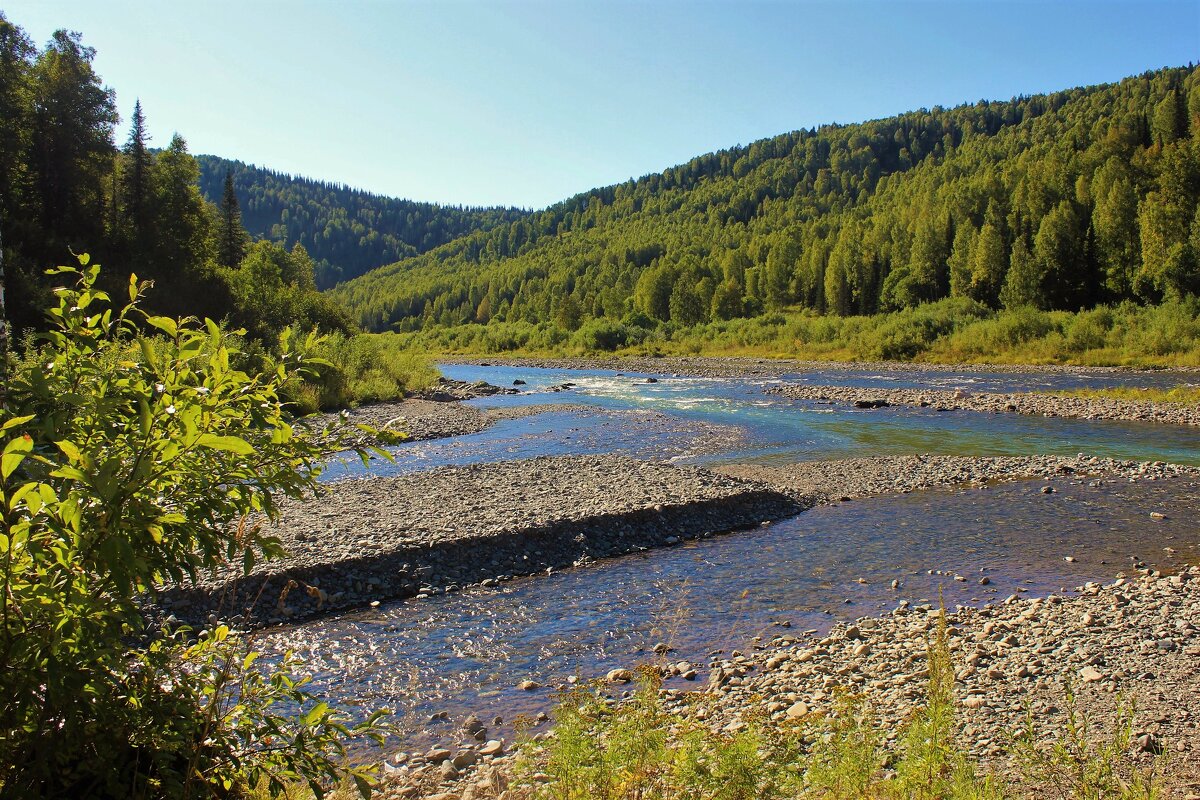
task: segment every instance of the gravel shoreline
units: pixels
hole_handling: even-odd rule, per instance
[[[611,456],[549,457],[446,468],[395,477],[340,481],[316,500],[282,502],[280,520],[266,531],[280,538],[288,557],[257,566],[248,577],[233,569],[195,586],[161,591],[160,605],[178,618],[196,622],[218,612],[243,624],[279,623],[395,598],[426,595],[582,564],[588,561],[752,526],[796,514],[803,508],[792,498],[763,484],[692,468]]]
[[[1040,737],[1063,731],[1068,683],[1074,689],[1079,710],[1088,713],[1101,728],[1110,728],[1121,693],[1137,700],[1134,732],[1136,757],[1145,765],[1153,751],[1172,754],[1164,765],[1167,796],[1182,796],[1200,790],[1200,709],[1195,708],[1195,689],[1200,678],[1200,568],[1192,567],[1168,577],[1152,571],[1124,576],[1107,585],[1092,583],[1077,588],[1079,595],[1024,599],[1014,594],[1000,603],[948,612],[951,653],[955,668],[960,742],[999,773],[1010,772],[1009,741],[1025,725],[1027,709],[1031,711]],[[776,724],[829,710],[839,689],[868,693],[885,731],[894,732],[925,695],[926,643],[936,624],[939,609],[902,603],[890,616],[839,625],[825,637],[777,636],[756,652],[712,662],[707,690],[714,695],[712,726],[729,732],[739,729],[754,711],[762,711]]]
[[[1033,708],[1041,737],[1062,730],[1067,680],[1076,689],[1078,706],[1107,731],[1120,696],[1133,695],[1137,701],[1135,758],[1144,766],[1155,749],[1170,753],[1161,785],[1167,798],[1200,794],[1200,710],[1193,709],[1195,688],[1200,682],[1200,567],[1173,577],[1142,569],[1107,586],[1077,586],[1078,595],[1035,598],[1013,595],[1001,602],[949,612],[958,724],[963,744],[996,774],[1012,774],[1009,744]],[[926,641],[936,622],[935,608],[903,602],[889,615],[840,624],[821,637],[784,631],[768,641],[757,641],[748,652],[713,657],[708,664],[675,663],[665,654],[656,663],[666,677],[695,674],[700,695],[673,687],[662,689],[667,707],[729,733],[740,729],[750,717],[764,714],[771,724],[792,725],[807,715],[828,711],[838,688],[869,693],[885,730],[893,731],[923,697]],[[791,495],[800,507],[874,495],[950,486],[982,486],[996,481],[1083,475],[1118,481],[1200,480],[1200,469],[1172,464],[1058,456],[981,458],[925,455],[855,459],[776,466],[726,465],[718,471],[763,482]],[[521,787],[508,788],[514,755],[502,740],[477,741],[465,728],[460,745],[392,755],[385,769],[384,798],[426,797],[444,800],[526,797]],[[610,695],[620,700],[630,688],[621,680],[611,680]]]
[[[598,369],[636,372],[676,374],[697,377],[777,377],[783,374],[813,370],[869,370],[915,372],[956,372],[960,371],[1002,373],[1021,372],[1060,374],[1119,375],[1178,373],[1200,376],[1200,368],[1170,367],[1148,369],[1117,366],[1028,365],[955,363],[949,364],[884,361],[821,361],[751,357],[673,356],[655,357],[567,357],[549,358],[504,356],[455,358],[446,356],[438,359],[442,363],[514,366],[557,369]]]
[[[1200,468],[1159,462],[1128,461],[1079,455],[1074,457],[1055,456],[983,457],[931,455],[915,455],[805,462],[783,465],[733,464],[714,466],[714,471],[768,484],[810,506],[879,495],[960,486],[978,486],[996,482],[1077,474],[1120,480],[1156,480],[1178,476],[1200,477]]]
[[[1083,397],[1046,393],[968,393],[960,391],[925,389],[886,389],[789,384],[765,388],[764,392],[794,399],[852,403],[861,408],[879,408],[890,405],[926,407],[934,411],[961,410],[989,413],[1012,413],[1097,420],[1143,421],[1167,424],[1200,425],[1200,406],[1178,403],[1157,403],[1096,397]]]
[[[1135,704],[1129,763],[1144,770],[1161,754],[1155,781],[1161,796],[1194,799],[1200,792],[1200,711],[1195,706],[1195,688],[1200,679],[1200,566],[1168,576],[1147,569],[1106,584],[1090,583],[1076,587],[1077,595],[1025,598],[1013,595],[998,603],[946,611],[950,652],[955,675],[954,696],[958,742],[992,774],[1011,779],[1018,774],[1011,746],[1032,715],[1035,736],[1044,746],[1063,732],[1066,722],[1068,685],[1075,694],[1075,710],[1091,718],[1091,737],[1110,737],[1120,704]],[[938,625],[939,610],[927,604],[913,606],[903,600],[891,614],[839,624],[826,635],[783,633],[742,652],[713,657],[708,664],[672,663],[665,653],[654,666],[664,676],[708,671],[694,689],[662,688],[664,707],[678,716],[700,721],[719,733],[735,733],[753,719],[774,727],[800,727],[833,709],[840,693],[865,694],[887,741],[895,741],[905,719],[925,700],[928,645]],[[475,741],[472,731],[486,737],[487,727],[469,718],[459,747],[393,755],[385,767],[381,797],[446,800],[529,797],[528,787],[510,786],[515,755],[502,740]],[[630,670],[614,670],[604,677],[610,698],[628,698]]]
[[[1134,703],[1132,751],[1125,755],[1130,765],[1146,770],[1160,754],[1155,781],[1161,796],[1194,800],[1200,793],[1200,709],[1195,708],[1195,688],[1200,678],[1200,566],[1169,576],[1146,570],[1105,583],[1076,587],[1077,595],[1024,598],[1014,595],[998,603],[946,612],[948,639],[955,676],[954,696],[958,742],[992,774],[1012,780],[1018,775],[1011,744],[1032,718],[1036,740],[1046,746],[1066,728],[1068,685],[1074,693],[1076,710],[1090,717],[1092,737],[1110,737],[1121,704]],[[839,694],[865,694],[886,740],[895,741],[906,718],[925,700],[928,646],[939,624],[940,610],[929,605],[910,606],[905,600],[891,614],[839,624],[825,636],[786,633],[710,661],[707,681],[693,690],[661,688],[665,708],[680,717],[701,721],[716,732],[735,733],[753,719],[777,728],[800,727],[834,709]],[[497,739],[483,746],[467,743],[457,750],[439,748],[420,754],[399,754],[385,769],[384,798],[426,797],[441,800],[515,799],[529,797],[529,787],[509,786],[514,758]],[[630,671],[615,670],[606,677],[609,697],[628,697]],[[656,667],[667,676],[705,665],[673,664],[665,654]],[[1012,785],[1023,794],[1038,787]]]

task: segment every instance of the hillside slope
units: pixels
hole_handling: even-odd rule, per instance
[[[318,288],[327,288],[386,264],[425,252],[474,231],[488,229],[523,218],[527,212],[511,208],[478,208],[447,206],[381,196],[344,186],[298,177],[210,155],[198,156],[201,192],[210,202],[221,203],[226,170],[231,172],[241,208],[243,223],[251,235],[291,246],[300,242],[316,263]]]
[[[1075,308],[1128,299],[1144,302],[1195,293],[1200,283],[1200,223],[1195,219],[1200,190],[1200,82],[1196,68],[1161,69],[1112,84],[944,109],[922,110],[867,123],[798,131],[703,156],[659,174],[583,193],[542,211],[461,238],[352,280],[334,291],[365,328],[410,330],[504,319],[576,329],[590,318],[606,318],[646,327],[693,324],[795,306],[841,315],[901,309],[949,296],[968,298],[982,306]]]

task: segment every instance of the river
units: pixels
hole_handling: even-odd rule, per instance
[[[1165,569],[1200,560],[1200,535],[1194,526],[1200,507],[1196,485],[1078,479],[1055,480],[1056,493],[1042,493],[1043,482],[1026,481],[980,489],[913,493],[821,507],[765,528],[596,563],[587,567],[439,596],[402,601],[263,634],[260,644],[269,653],[291,648],[304,658],[316,692],[341,705],[393,708],[402,737],[411,745],[455,738],[452,722],[471,713],[505,719],[492,733],[511,736],[514,718],[553,709],[555,686],[655,658],[651,648],[660,641],[675,648],[668,658],[704,665],[710,653],[752,646],[756,636],[824,630],[837,620],[885,612],[899,602],[936,603],[940,591],[948,606],[995,601],[1015,592],[1063,592],[1084,581],[1110,579],[1119,570],[1143,563]],[[692,463],[773,462],[921,452],[970,455],[1064,453],[1200,464],[1200,430],[1148,423],[1117,423],[906,408],[862,410],[764,395],[772,379],[728,379],[638,375],[615,372],[445,365],[446,377],[505,385],[524,380],[523,393],[470,401],[479,406],[567,401],[579,408],[505,421],[480,434],[392,447],[396,461],[333,465],[325,479],[395,474],[445,465],[553,454],[613,452]],[[1184,381],[1177,373],[1078,375],[1059,373],[896,373],[834,370],[784,377],[819,384],[968,387],[978,390],[1056,389],[1131,383],[1160,386]],[[737,430],[717,452],[697,441],[696,421]],[[525,679],[544,687],[531,692],[516,688]],[[436,712],[447,712],[451,722],[429,721]],[[576,384],[568,391],[546,391],[566,383]]]

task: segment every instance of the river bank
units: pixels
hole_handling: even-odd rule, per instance
[[[1171,629],[1178,617],[1192,626],[1200,625],[1200,607],[1182,607],[1173,598],[1132,599],[1125,617],[1107,606],[1127,601],[1080,586],[1081,596],[1028,602],[1021,593],[977,611],[961,610],[951,614],[951,627],[977,626],[954,640],[962,741],[993,770],[1007,771],[1009,736],[1022,721],[1025,698],[1046,714],[1052,730],[1061,723],[1065,678],[1091,665],[1106,677],[1080,689],[1081,708],[1094,712],[1098,724],[1109,724],[1115,692],[1135,688],[1139,697],[1138,738],[1149,733],[1148,747],[1182,740],[1189,742],[1188,759],[1200,743],[1187,709],[1197,661],[1181,648],[1199,646],[1194,628]],[[861,621],[857,635],[845,624],[818,638],[775,627],[780,635],[754,643],[745,654],[720,654],[708,662],[679,663],[665,653],[654,661],[672,681],[664,695],[677,710],[705,708],[704,719],[731,730],[761,711],[776,724],[792,724],[803,701],[811,712],[828,710],[836,685],[868,690],[880,705],[880,717],[890,723],[905,716],[924,691],[921,669],[930,608],[902,603],[891,616]],[[741,467],[783,491],[794,492],[800,502],[839,502],[850,492],[855,498],[936,486],[987,485],[998,479],[1045,478],[1044,492],[1069,481],[1164,482],[1191,491],[1200,483],[1200,470],[1164,464],[1050,457],[983,459],[919,456],[823,462],[777,467]],[[478,786],[505,787],[512,762],[502,755],[511,744],[492,739],[486,725],[471,717],[451,721],[454,727],[466,726],[485,738],[477,741],[468,729],[459,731],[460,741],[443,740],[431,750],[397,754],[389,763],[390,797],[496,797]],[[988,622],[996,623],[981,641],[991,654],[976,656],[958,642],[976,639]],[[965,580],[988,592],[987,574],[945,576],[945,581]],[[703,689],[699,696],[678,688],[680,677],[690,674]],[[807,665],[814,657],[813,672],[792,674],[787,664]],[[630,687],[617,680],[610,693],[619,700]],[[1178,788],[1192,774],[1175,772],[1169,785]],[[1168,581],[1147,583],[1154,591],[1180,588]],[[1126,595],[1141,591],[1142,583],[1123,581]],[[1064,604],[1061,619],[1041,612]],[[1106,664],[1092,658],[1115,651]],[[1154,642],[1153,654],[1142,648],[1142,640]],[[1059,640],[1078,650],[1058,650]],[[804,649],[826,650],[810,658]],[[768,674],[777,675],[764,683],[753,682]],[[912,632],[891,626],[913,624]]]
[[[1006,780],[1019,798],[1038,788],[1019,781],[1014,742],[1032,721],[1035,741],[1047,748],[1065,729],[1069,710],[1091,720],[1087,736],[1094,746],[1113,737],[1121,709],[1134,709],[1128,751],[1115,754],[1123,767],[1153,770],[1160,797],[1192,798],[1200,793],[1200,718],[1194,707],[1194,688],[1200,677],[1200,567],[1189,567],[1169,577],[1148,569],[1120,575],[1109,584],[1090,583],[1075,588],[1076,594],[1027,598],[1017,595],[980,607],[948,610],[946,617],[954,682],[956,744],[987,771]],[[716,653],[707,664],[675,663],[665,650],[651,666],[664,676],[697,675],[696,688],[665,687],[659,691],[666,709],[681,719],[701,722],[717,733],[732,734],[751,724],[801,732],[835,710],[838,696],[863,693],[885,742],[896,743],[904,721],[925,700],[928,646],[938,626],[939,610],[929,604],[913,606],[903,600],[890,614],[842,623],[825,635],[785,631],[755,643],[745,652]],[[471,718],[464,723],[461,744],[393,755],[385,769],[384,798],[426,797],[446,800],[529,797],[531,786],[513,785],[514,748],[499,740],[486,740],[487,725]],[[632,670],[615,670],[599,678],[602,689],[616,702],[629,696]]]
[[[1145,421],[1165,424],[1200,425],[1200,406],[1176,403],[1159,403],[1101,397],[1084,397],[1038,392],[999,393],[955,391],[936,389],[872,388],[789,384],[767,387],[765,392],[793,399],[849,403],[861,408],[879,408],[894,405],[928,408],[933,411],[964,410],[985,413],[1013,413],[1095,420]]]
[[[267,529],[280,540],[288,556],[256,567],[248,577],[235,570],[213,576],[200,585],[163,591],[161,605],[180,619],[198,621],[215,612],[250,624],[279,623],[396,598],[427,595],[556,569],[759,524],[798,513],[803,508],[793,498],[759,483],[689,467],[677,467],[616,456],[551,457],[444,468],[396,477],[340,481],[316,500],[282,502],[279,521]]]
[[[1193,705],[1200,665],[1200,568],[1191,567],[1177,575],[1165,576],[1152,572],[1122,576],[1109,585],[1090,584],[1077,588],[1079,595],[1024,599],[1014,594],[1000,603],[951,611],[947,615],[956,682],[955,694],[962,747],[998,772],[1011,774],[1011,739],[1031,717],[1038,737],[1044,740],[1065,730],[1068,689],[1074,691],[1078,710],[1092,718],[1100,735],[1111,736],[1119,702],[1137,702],[1133,730],[1134,758],[1146,767],[1152,754],[1171,754],[1161,763],[1170,797],[1200,790],[1200,716]],[[902,603],[890,616],[840,625],[826,637],[777,636],[753,654],[719,659],[710,664],[709,692],[714,696],[708,723],[728,732],[738,729],[758,711],[778,724],[831,710],[838,691],[865,692],[890,740],[915,705],[923,701],[927,642],[936,625],[938,609]]]

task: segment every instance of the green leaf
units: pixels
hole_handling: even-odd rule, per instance
[[[152,413],[148,401],[143,397],[138,397],[138,404],[139,425],[142,435],[148,434],[152,426]]]
[[[21,425],[34,419],[36,415],[28,415],[26,416],[14,417],[4,422],[0,427],[0,432]]]
[[[303,725],[310,726],[314,725],[321,721],[329,709],[328,703],[320,702],[314,706],[303,716],[301,721]]]
[[[77,468],[70,466],[62,466],[50,473],[51,477],[58,477],[77,481],[85,484],[89,483],[89,479],[87,475]]]
[[[79,448],[74,443],[64,440],[56,442],[56,446],[74,463],[80,463],[83,459],[83,455]]]
[[[30,436],[26,435],[19,438],[11,440],[5,447],[0,458],[0,478],[7,479],[24,460],[27,454],[32,450],[33,443]]]
[[[230,452],[240,455],[252,455],[256,452],[249,443],[239,437],[231,436],[221,436],[213,434],[201,434],[197,441],[197,445],[206,448]]]
[[[148,366],[153,369],[157,369],[157,362],[152,343],[144,337],[139,336],[137,340],[143,356]]]
[[[164,316],[152,316],[147,318],[147,323],[152,326],[162,331],[168,336],[172,338],[176,337],[178,333],[178,326],[175,320]]]

